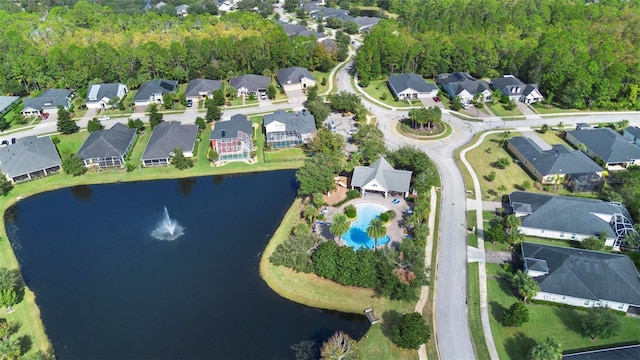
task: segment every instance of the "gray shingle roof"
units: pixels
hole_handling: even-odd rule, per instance
[[[222,82],[217,80],[201,79],[194,79],[189,82],[186,89],[185,94],[186,97],[195,97],[200,96],[200,93],[205,93],[209,94],[216,90],[220,90],[222,86]]]
[[[552,146],[552,149],[544,151],[529,138],[518,136],[507,140],[530,164],[543,176],[551,174],[575,174],[599,172],[604,170],[584,153],[578,150],[570,150],[565,146],[560,144]]]
[[[0,114],[1,114],[14,103],[21,99],[17,96],[0,96]]]
[[[61,160],[56,147],[49,137],[42,137],[31,136],[19,139],[15,142],[17,143],[0,148],[0,170],[11,178],[48,168],[61,165]]]
[[[63,89],[49,89],[42,92],[38,97],[34,98],[28,98],[24,99],[24,107],[27,108],[39,109],[48,108],[55,108],[58,106],[62,106],[66,108],[73,92],[71,90]]]
[[[119,87],[124,84],[118,83],[105,83],[103,84],[93,84],[89,86],[87,94],[86,102],[88,103],[97,102],[103,99],[103,98],[112,99],[118,96],[118,91]],[[95,92],[95,99],[90,99],[89,96]]]
[[[381,157],[369,166],[356,166],[354,169],[351,181],[351,185],[357,187],[362,187],[369,183],[375,179],[382,187],[388,191],[405,192],[409,191],[412,172],[404,170],[396,170],[388,163],[384,157]]]
[[[146,82],[141,85],[134,98],[134,101],[148,101],[153,94],[161,94],[170,93],[176,91],[178,87],[177,81],[173,80],[157,79],[153,79],[153,80]]]
[[[612,129],[608,128],[592,128],[594,129],[577,130],[567,131],[567,132],[594,153],[601,159],[607,163],[619,163],[628,162],[636,159],[640,159],[640,148],[636,146]]]
[[[141,160],[146,160],[168,158],[176,148],[180,148],[185,152],[193,150],[196,141],[198,129],[198,125],[182,125],[175,120],[170,122],[163,122],[156,126],[142,156]]]
[[[491,86],[493,89],[501,91],[505,95],[510,96],[523,95],[525,90],[526,85],[521,80],[514,76],[507,76],[503,77],[491,79]]]
[[[371,27],[378,24],[379,23],[381,19],[376,17],[360,16],[361,17],[356,17],[354,21],[362,27]]]
[[[117,123],[109,129],[100,130],[91,133],[78,151],[78,155],[83,159],[111,157],[124,157],[130,144],[136,136],[136,130],[128,128],[125,124]]]
[[[233,138],[238,136],[238,132],[242,132],[249,135],[252,135],[252,123],[248,119],[246,115],[238,114],[232,116],[230,120],[226,121],[220,121],[216,123],[210,135],[210,140],[220,139],[225,138]]]
[[[458,96],[463,90],[467,90],[470,94],[474,95],[490,89],[490,88],[487,82],[483,80],[477,80],[467,73],[459,72],[447,73],[437,75],[437,82],[448,91],[451,95]]]
[[[640,138],[640,127],[634,126],[629,126],[624,130],[634,136],[636,138]],[[0,106],[0,112],[2,111]]]
[[[305,36],[307,37],[314,36],[318,39],[326,38],[326,35],[324,33],[320,33],[312,30],[309,30],[304,26],[297,24],[291,24],[280,22],[280,24],[283,28],[284,32],[289,36]]]
[[[595,199],[591,199],[517,191],[509,194],[510,204],[515,212],[525,213],[529,214],[521,217],[521,226],[538,229],[553,230],[572,234],[597,235],[603,232],[610,238],[615,238],[616,234],[610,223],[595,215],[600,214],[607,216],[618,214],[623,214],[627,212],[623,206]]]
[[[564,354],[562,358],[564,360],[635,360],[640,359],[640,345],[628,345],[630,346],[625,346],[580,352],[571,354]]]
[[[295,113],[282,110],[278,110],[273,113],[264,116],[263,120],[264,126],[266,126],[275,121],[279,122],[285,125],[286,131],[296,131],[299,135],[309,134],[317,132],[315,121],[315,117],[309,112],[305,110]]]
[[[298,67],[289,67],[279,70],[277,73],[277,78],[280,84],[289,84],[287,83],[293,84],[300,83],[303,78],[314,80],[312,75],[306,68]]]
[[[236,89],[245,88],[251,91],[266,90],[271,81],[270,77],[266,76],[251,74],[247,74],[245,75],[239,76],[230,80],[230,86]]]
[[[419,75],[411,73],[402,73],[404,74],[393,75],[388,77],[388,81],[391,86],[396,93],[397,94],[410,88],[419,92],[424,93],[428,93],[438,89],[436,85],[428,83]]]
[[[549,274],[534,278],[539,283],[541,291],[556,294],[586,299],[614,301],[634,305],[640,305],[640,278],[632,261],[625,255],[546,245],[522,242],[522,257],[545,260],[549,269]]]

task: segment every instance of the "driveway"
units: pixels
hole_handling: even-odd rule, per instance
[[[552,146],[542,139],[535,130],[531,130],[527,131],[521,131],[522,135],[529,138],[544,151],[545,150],[551,150]]]
[[[429,97],[427,98],[422,98],[420,99],[423,105],[428,108],[429,107],[439,107],[444,110],[444,106],[441,101],[437,102],[432,99],[434,98]]]
[[[542,119],[542,117],[540,116],[534,111],[530,108],[530,106],[521,102],[517,102],[516,105],[517,105],[517,109],[524,115],[525,115],[526,119]]]
[[[285,92],[289,99],[289,102],[295,102],[304,101],[306,100],[306,96],[302,90],[301,89],[297,89],[295,90],[286,90]]]

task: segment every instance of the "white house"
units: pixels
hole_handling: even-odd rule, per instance
[[[368,191],[382,192],[385,198],[389,192],[401,193],[406,197],[410,189],[410,183],[412,172],[403,170],[396,170],[388,163],[384,157],[381,157],[369,166],[356,166],[354,169],[351,184],[351,189],[360,188],[363,195]]]
[[[640,278],[632,261],[625,255],[592,251],[587,250],[523,242],[521,248],[525,272],[538,282],[540,290],[533,299],[548,301],[581,307],[606,307],[619,311],[626,312],[631,308],[640,308]]]
[[[527,104],[531,104],[537,102],[542,101],[543,97],[538,88],[538,84],[526,84],[516,77],[512,75],[505,75],[501,78],[495,78],[491,80],[491,87],[495,90],[500,91],[503,95],[508,97],[513,102],[522,102]]]
[[[438,93],[438,87],[434,84],[428,83],[419,75],[411,73],[405,73],[403,74],[393,75],[388,77],[388,85],[394,97],[401,100],[408,99],[415,99],[435,97]]]
[[[277,78],[279,83],[285,91],[298,90],[306,89],[308,87],[315,86],[316,82],[312,75],[306,68],[298,67],[290,67],[282,69],[277,72]]]
[[[437,84],[441,86],[448,95],[450,99],[454,100],[459,98],[464,107],[471,105],[476,96],[480,102],[486,102],[491,101],[492,95],[489,84],[483,80],[478,80],[471,76],[470,74],[462,72],[457,72],[453,73],[445,73],[437,75]]]
[[[113,108],[118,105],[115,103],[110,103],[116,99],[123,100],[128,91],[126,85],[121,83],[106,83],[104,84],[93,84],[89,86],[89,89],[87,94],[86,103],[87,108],[94,109],[102,109]]]

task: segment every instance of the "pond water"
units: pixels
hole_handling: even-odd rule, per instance
[[[294,357],[290,346],[304,340],[323,341],[337,330],[342,330],[359,339],[369,327],[364,316],[324,311],[299,305],[280,297],[260,279],[258,269],[261,253],[295,196],[297,187],[293,170],[257,174],[74,187],[41,194],[19,202],[6,213],[7,231],[21,266],[26,283],[35,293],[44,323],[58,358],[106,358],[201,359],[210,358],[241,359],[288,359]],[[158,240],[150,235],[165,218],[165,205],[171,219],[182,227],[184,234],[172,241]]]

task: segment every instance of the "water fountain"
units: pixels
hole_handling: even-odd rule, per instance
[[[164,240],[168,241],[176,239],[184,234],[184,227],[180,226],[177,221],[173,220],[169,217],[168,211],[166,207],[164,207],[164,215],[163,219],[158,226],[151,234],[155,238],[159,240]]]

